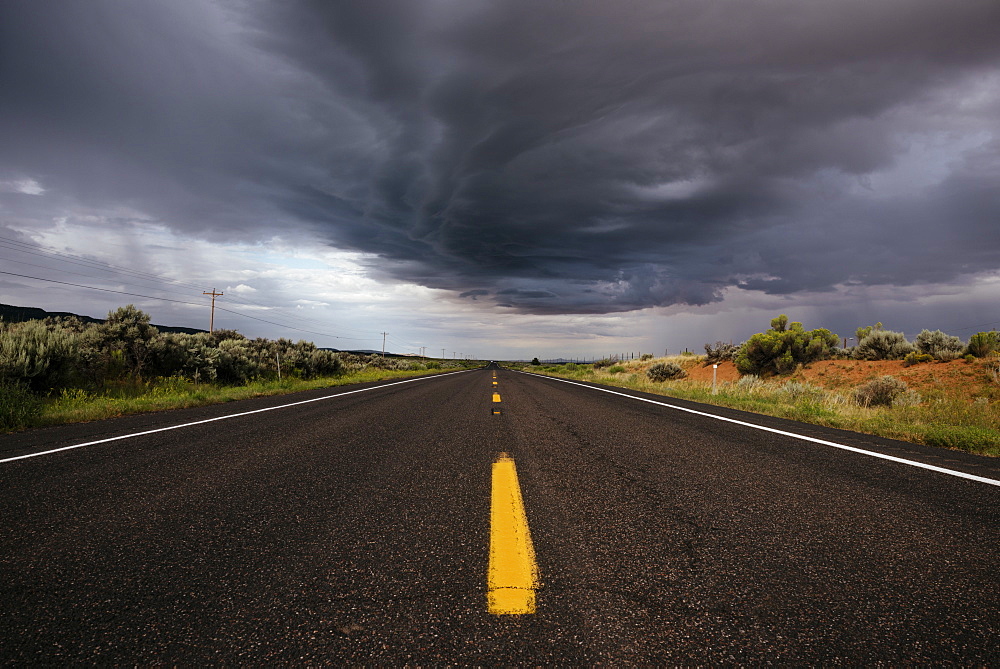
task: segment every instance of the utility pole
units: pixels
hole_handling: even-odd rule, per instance
[[[383,336],[383,341],[382,356],[384,359],[385,355],[385,346],[387,333],[385,332],[384,332],[380,334],[384,335]]]
[[[223,292],[216,293],[214,287],[211,292],[203,292],[204,295],[211,295],[212,298],[211,303],[210,328],[210,333],[214,331],[214,315],[215,301],[216,297],[221,296],[225,293],[221,293]]]
[[[444,359],[446,355],[446,349],[444,348],[442,348],[442,354],[441,358]]]

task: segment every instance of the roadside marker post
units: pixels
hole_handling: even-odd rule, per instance
[[[713,364],[712,388],[712,395],[717,394],[717,389],[716,384],[718,364]]]

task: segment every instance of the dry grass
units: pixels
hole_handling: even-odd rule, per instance
[[[595,370],[589,366],[541,366],[528,369],[539,373],[594,382],[849,430],[987,455],[1000,456],[1000,375],[996,361],[932,363],[905,368],[897,361],[871,362],[843,360],[824,361],[798,370],[791,376],[758,381],[748,378],[741,380],[732,363],[724,363],[718,368],[716,392],[712,393],[712,367],[704,367],[704,356],[671,356],[643,361],[620,362],[621,371],[612,372],[607,368]],[[887,374],[896,376],[906,382],[912,392],[902,396],[892,407],[861,407],[854,400],[854,389],[864,382]],[[644,372],[656,362],[675,362],[688,372],[687,378],[657,383],[649,380]]]

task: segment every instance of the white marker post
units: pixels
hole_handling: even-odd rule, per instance
[[[717,375],[718,364],[713,364],[712,390],[713,395],[717,393],[716,383]]]

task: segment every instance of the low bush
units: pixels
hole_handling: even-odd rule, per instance
[[[653,359],[654,355],[651,353],[645,353],[640,356],[640,361],[645,361]]]
[[[663,362],[652,365],[647,371],[647,377],[654,382],[663,382],[668,380],[682,378],[686,376],[686,372],[680,366],[675,363],[669,362]]]
[[[988,332],[980,332],[972,335],[966,348],[966,354],[979,358],[986,357],[995,351],[1000,350],[1000,334],[996,331],[990,331]]]
[[[759,390],[767,385],[767,382],[762,379],[758,376],[754,374],[748,374],[743,376],[737,381],[736,385],[738,389],[749,392],[753,392]]]
[[[853,396],[856,403],[861,407],[884,406],[892,406],[894,401],[908,391],[906,383],[901,380],[889,375],[885,375],[871,380],[855,389]]]
[[[922,363],[934,362],[934,356],[927,353],[918,353],[914,351],[906,355],[903,361],[903,366],[907,367]]]
[[[44,393],[68,383],[72,378],[80,362],[77,335],[58,329],[51,330],[41,321],[29,321],[5,326],[0,325],[0,378],[17,383],[22,383],[32,390]]]
[[[795,381],[787,381],[777,389],[777,394],[785,401],[794,403],[803,400],[814,402],[820,402],[826,397],[826,391],[822,388],[806,383],[802,383]]]
[[[936,359],[944,361],[953,360],[959,356],[965,347],[961,340],[956,336],[948,335],[940,330],[931,331],[924,329],[916,337],[914,343],[918,351],[922,354],[929,355]]]
[[[904,333],[880,329],[874,329],[861,340],[853,351],[853,357],[862,360],[902,360],[910,353],[915,351],[915,347],[905,337]]]
[[[608,373],[614,374],[621,373],[626,371],[625,367],[620,365],[612,365],[607,369]]]
[[[915,348],[906,338],[902,332],[894,332],[890,330],[873,330],[870,334],[860,341],[854,348],[854,357],[860,360],[901,360],[909,354],[914,352]]]
[[[0,379],[0,430],[9,431],[26,427],[41,412],[41,400],[29,390],[26,384],[14,381]]]
[[[706,355],[705,365],[714,364],[729,360],[733,360],[741,347],[720,341],[716,341],[714,345],[708,343],[704,344]]]

